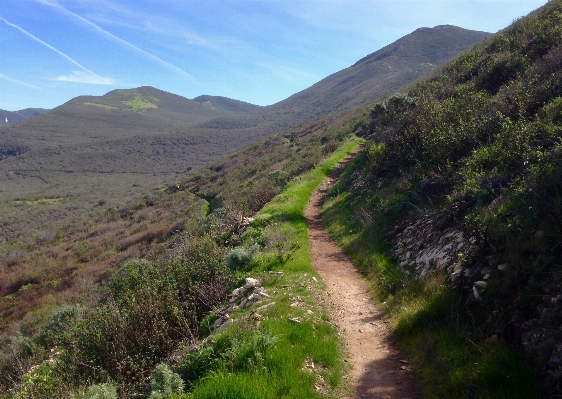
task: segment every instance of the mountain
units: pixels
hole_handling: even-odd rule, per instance
[[[252,114],[222,117],[203,123],[202,127],[215,129],[236,128],[255,128],[269,133],[306,120],[338,111],[356,108],[391,94],[414,81],[489,36],[490,33],[469,30],[449,25],[442,25],[432,28],[420,28],[383,48],[363,58],[350,67],[329,76],[310,87],[276,104],[266,107]]]
[[[18,124],[30,118],[38,116],[48,112],[50,110],[39,108],[29,108],[17,111],[12,111],[0,110],[0,126],[13,126]]]
[[[190,170],[205,165],[257,139],[316,117],[355,108],[381,98],[438,67],[442,63],[490,34],[449,26],[419,29],[305,90],[271,106],[261,107],[222,97],[202,96],[192,100],[150,87],[112,91],[103,96],[82,96],[75,98],[45,114],[25,121],[17,126],[0,128],[0,200],[9,204],[18,199],[57,199],[68,213],[78,213],[85,209],[92,209],[100,202],[116,205],[125,198],[146,192],[154,187],[178,180]],[[23,209],[15,210],[13,220],[3,222],[0,241],[18,234],[21,218],[36,215],[34,224],[27,224],[28,230],[43,225],[51,218],[41,207],[35,207],[22,216]]]
[[[256,105],[241,101],[219,96],[201,95],[192,100],[205,104],[213,108],[219,109],[227,112],[240,113],[250,112],[259,110],[261,107]]]

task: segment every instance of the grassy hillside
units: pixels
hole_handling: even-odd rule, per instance
[[[426,386],[428,397],[542,397],[559,394],[561,337],[559,316],[562,276],[560,269],[562,227],[560,194],[562,119],[562,1],[553,1],[446,65],[440,73],[418,83],[405,94],[394,95],[373,106],[362,134],[369,142],[349,173],[332,192],[331,206],[326,210],[329,228],[373,283],[373,290],[395,320],[396,336],[417,360],[419,373]]]
[[[252,215],[282,190],[289,181],[312,168],[326,156],[336,150],[355,127],[353,118],[341,115],[322,120],[309,122],[255,143],[247,148],[195,173],[191,177],[166,185],[116,206],[100,202],[91,213],[81,215],[63,223],[52,223],[57,217],[55,204],[68,200],[64,198],[52,198],[39,201],[20,201],[17,205],[23,214],[33,207],[51,208],[49,226],[2,245],[0,277],[0,315],[3,321],[0,330],[9,335],[18,330],[27,334],[34,334],[52,309],[65,302],[95,301],[97,296],[84,293],[108,276],[123,262],[131,258],[157,256],[168,248],[168,240],[172,240],[184,229],[206,231],[217,217],[221,221],[216,227],[222,232],[217,234],[217,240],[234,245],[240,240],[229,232],[241,223],[242,217]],[[206,219],[215,211],[216,215]]]
[[[204,95],[194,98],[193,100],[204,104],[208,106],[229,112],[238,113],[250,112],[259,110],[261,107],[256,105],[237,100],[230,99],[225,97],[217,96]]]
[[[239,137],[228,132],[208,134],[200,130],[195,132],[190,129],[197,123],[226,113],[176,95],[145,87],[133,90],[117,90],[100,97],[79,97],[48,113],[1,132],[0,159],[0,206],[2,213],[0,224],[0,243],[46,227],[54,219],[67,219],[78,214],[96,211],[100,201],[114,207],[133,195],[137,196],[159,186],[183,177],[193,168],[199,167],[223,156],[251,140],[251,136]],[[45,200],[59,198],[59,202],[46,204]],[[36,206],[21,206],[33,202]]]

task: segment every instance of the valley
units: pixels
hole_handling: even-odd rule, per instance
[[[313,86],[274,105],[261,107],[222,97],[202,96],[192,100],[149,87],[127,90],[116,90],[100,97],[87,96],[75,98],[43,115],[9,128],[0,128],[3,145],[25,149],[24,153],[4,158],[0,163],[0,205],[3,216],[0,220],[0,243],[48,227],[49,214],[57,212],[57,220],[68,220],[79,214],[99,211],[99,203],[104,203],[105,208],[120,206],[132,196],[140,196],[156,187],[177,182],[181,177],[258,139],[314,118],[347,110],[351,111],[391,93],[408,84],[489,35],[452,26],[420,29],[359,61],[355,65],[329,76]],[[59,206],[18,208],[13,206],[15,200],[36,200],[63,196],[68,200]]]
[[[191,100],[147,86],[76,98],[47,113],[0,131],[0,230],[0,398],[5,399],[66,397],[79,398],[319,398],[393,397],[461,398],[539,398],[560,396],[562,339],[559,316],[562,296],[560,267],[562,94],[562,1],[554,0],[494,35],[446,25],[419,29],[279,103],[264,107],[216,96],[201,96]],[[325,180],[348,154],[347,164]]]

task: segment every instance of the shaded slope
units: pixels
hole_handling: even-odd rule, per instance
[[[0,110],[0,126],[14,126],[30,118],[38,116],[48,112],[50,110],[39,108],[27,108],[22,110],[16,111],[12,111]]]

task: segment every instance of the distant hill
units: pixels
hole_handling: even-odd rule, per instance
[[[0,110],[0,126],[13,126],[18,124],[28,119],[29,118],[41,115],[49,111],[50,110],[39,108],[28,108],[22,110],[16,111],[12,111]]]
[[[60,219],[63,215],[80,213],[82,209],[94,209],[99,202],[111,207],[126,198],[146,192],[154,187],[181,179],[188,171],[205,165],[259,138],[323,115],[360,107],[383,97],[412,82],[489,35],[452,26],[419,29],[359,61],[353,65],[324,79],[307,89],[271,106],[261,107],[224,97],[202,96],[192,100],[150,87],[112,91],[103,96],[79,96],[41,116],[26,120],[16,126],[0,128],[0,201],[9,204],[19,198],[38,200],[43,198],[56,199],[66,211],[53,215],[40,207],[18,210],[27,215],[33,215],[39,226],[53,218]],[[0,226],[0,240],[17,235],[19,215],[5,222],[5,232]]]
[[[260,110],[263,107],[249,103],[220,96],[201,95],[193,99],[193,100],[217,109],[229,112],[238,113],[242,113],[256,111]]]

